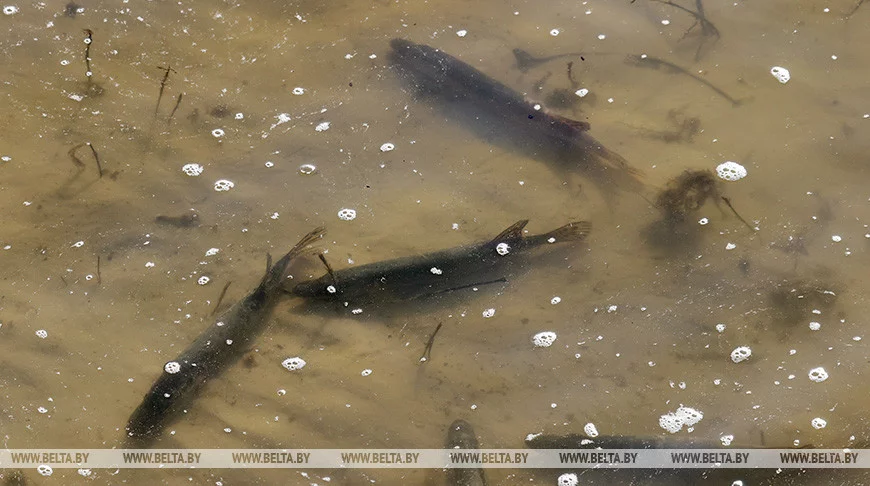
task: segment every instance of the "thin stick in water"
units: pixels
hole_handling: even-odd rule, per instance
[[[97,284],[100,285],[101,283],[101,272],[100,268],[101,262],[101,256],[97,255],[96,271],[97,275]]]
[[[88,29],[84,29],[84,31],[87,36],[84,42],[86,45],[85,59],[86,63],[86,75],[90,83],[93,72],[92,74],[90,63],[90,48],[92,43],[93,35],[92,30]]]
[[[93,143],[87,142],[86,144],[91,150],[97,165],[99,177],[100,178],[102,177],[103,173],[100,160],[98,155],[97,152],[92,144]]]
[[[743,218],[739,214],[736,210],[731,203],[729,198],[722,196],[721,198],[732,211],[738,219],[752,231],[756,231],[756,228],[752,226]]]
[[[215,305],[210,315],[214,315],[217,311],[221,303],[224,298],[227,291],[232,282],[233,281],[228,281],[223,288]]]
[[[430,336],[426,344],[423,352],[419,360],[421,363],[425,363],[431,359],[431,352],[434,342],[434,340],[437,334],[442,327],[443,323],[439,323],[434,331]]]
[[[162,67],[158,66],[158,69],[165,70],[165,73],[160,85],[159,93],[157,103],[155,109],[155,116],[158,114],[159,108],[161,102],[165,87],[166,83],[167,83],[170,72],[176,72],[170,67],[172,66]]]
[[[169,116],[167,120],[167,124],[171,123],[173,117],[179,107],[182,100],[183,94],[184,93],[180,93],[177,98],[177,99],[176,103]]]

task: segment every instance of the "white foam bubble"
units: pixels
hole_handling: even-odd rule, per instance
[[[715,326],[716,330],[720,333],[724,332],[726,328],[726,325],[722,323],[720,323]]]
[[[729,181],[737,181],[747,176],[747,171],[745,167],[734,161],[727,161],[717,166],[716,171],[718,176],[722,179]]]
[[[339,219],[346,221],[350,221],[356,218],[357,213],[354,209],[346,208],[341,209],[337,212]]]
[[[789,70],[784,67],[779,66],[775,66],[770,69],[771,75],[775,78],[781,83],[783,84],[787,83],[790,79],[790,74]]]
[[[587,436],[592,437],[597,437],[599,434],[596,427],[592,422],[588,423],[584,426],[584,431]]]
[[[331,294],[337,293],[336,292],[337,290],[335,286],[331,285],[330,285],[326,287],[327,292]]]
[[[587,96],[589,93],[589,89],[585,88],[581,88],[576,91],[575,90],[575,95],[582,98],[583,97]]]
[[[327,131],[330,127],[330,122],[326,121],[320,123],[315,127],[315,131],[320,132]]]
[[[554,343],[557,338],[557,333],[550,331],[544,331],[536,334],[532,337],[533,344],[537,347],[549,347]]]
[[[734,436],[730,434],[726,434],[728,435],[724,435],[720,436],[720,440],[723,446],[729,446],[732,442],[734,438]]]
[[[482,316],[485,318],[490,318],[494,316],[496,311],[494,308],[490,308],[483,311]]]
[[[741,346],[734,349],[731,353],[731,358],[733,362],[738,363],[749,359],[752,353],[750,348],[747,346]]]
[[[205,285],[209,283],[210,282],[210,278],[207,276],[201,276],[197,281],[198,284],[201,285]]]
[[[578,476],[574,473],[564,473],[559,476],[557,482],[558,486],[577,486],[579,483]]]
[[[387,152],[391,151],[395,149],[395,145],[392,143],[389,142],[385,143],[380,146],[380,150],[383,152]]]
[[[465,37],[467,34],[467,30],[463,29],[456,32],[456,35],[460,37]]]
[[[443,273],[444,272],[440,269],[436,267],[432,267],[430,270],[430,272],[434,275],[442,275]]]
[[[304,94],[306,90],[302,87],[296,87],[292,89],[292,94],[299,96]]]
[[[304,368],[307,364],[305,360],[300,357],[292,357],[286,359],[282,362],[282,366],[289,371],[295,371]],[[282,393],[279,389],[279,395]]]
[[[502,242],[497,244],[496,249],[497,253],[502,256],[507,255],[510,251],[510,246],[506,243]]]
[[[361,372],[361,376],[365,377],[370,375],[372,374],[372,370],[370,369],[365,369]]]
[[[220,250],[217,248],[210,248],[205,254],[205,256],[212,256],[217,254]]]
[[[817,417],[812,419],[811,424],[813,428],[817,429],[821,429],[826,427],[827,423],[827,421],[821,418]]]
[[[233,188],[235,184],[231,181],[226,179],[221,179],[216,181],[214,185],[214,190],[219,192],[223,192],[228,191]]]
[[[37,468],[38,473],[43,476],[51,476],[53,472],[53,470],[51,466],[44,464],[40,464]]]
[[[561,298],[559,296],[555,296],[551,299],[550,303],[553,305],[559,304],[561,302]]]
[[[304,175],[308,175],[313,174],[316,170],[316,166],[312,164],[303,164],[299,166],[299,172]]]
[[[560,34],[560,30],[556,28],[552,29],[551,28],[550,35],[553,36],[557,36]]]
[[[224,136],[225,134],[224,130],[220,128],[216,128],[211,131],[211,134],[216,138],[220,138]]]
[[[809,322],[809,329],[813,331],[817,331],[820,330],[821,326],[822,325],[818,322],[813,321],[815,322]]]
[[[19,12],[19,8],[16,6],[12,5],[8,5],[3,7],[3,13],[6,15],[11,15],[15,14]]]
[[[35,332],[36,336],[43,339],[47,338],[48,334],[46,330],[40,329]]]
[[[195,163],[189,163],[182,166],[182,171],[189,176],[194,177],[199,176],[204,170],[203,166],[199,164]]]
[[[181,369],[181,364],[175,361],[169,361],[171,362],[167,362],[164,366],[164,371],[169,374],[173,374],[178,373]]]
[[[828,379],[829,375],[823,367],[812,368],[808,373],[808,376],[811,381],[816,382],[822,382]]]

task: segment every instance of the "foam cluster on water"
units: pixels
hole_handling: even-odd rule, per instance
[[[747,171],[745,167],[733,161],[727,161],[717,166],[716,171],[718,176],[722,179],[729,181],[736,181],[746,177]]]
[[[380,151],[384,152],[388,152],[391,151],[395,149],[395,145],[393,143],[387,142],[380,146]]]
[[[490,308],[483,311],[482,316],[485,318],[490,318],[494,316],[496,311],[494,308]]]
[[[306,361],[300,357],[292,357],[286,359],[282,362],[282,366],[289,371],[295,371],[301,369],[307,365]]]
[[[181,369],[181,364],[175,361],[169,361],[171,362],[167,362],[164,366],[164,371],[169,374],[173,374],[177,373],[182,370]]]
[[[748,360],[751,356],[751,349],[747,346],[741,346],[734,349],[731,353],[731,360],[735,363],[739,363],[743,361]]]
[[[808,376],[811,381],[816,382],[822,382],[828,379],[829,375],[823,367],[812,368],[808,373]]]
[[[592,422],[588,423],[584,426],[584,430],[585,434],[589,437],[597,437],[599,434],[595,425]]]
[[[233,188],[235,184],[231,181],[226,179],[221,179],[216,181],[214,185],[214,190],[220,192],[228,191]]]
[[[821,429],[827,426],[827,421],[821,418],[817,417],[812,419],[811,423],[812,427],[816,429]]]
[[[182,171],[189,176],[194,177],[199,176],[204,170],[203,166],[199,164],[195,163],[189,163],[182,166]]]
[[[579,482],[577,475],[574,473],[564,473],[558,477],[557,482],[558,486],[578,486]]]
[[[346,221],[350,221],[356,218],[356,210],[348,208],[344,208],[338,211],[338,215],[339,219]]]
[[[703,413],[695,408],[681,406],[674,412],[662,415],[659,420],[659,425],[672,434],[678,432],[685,426],[691,431],[694,425],[698,423],[703,417]]]
[[[775,78],[781,83],[783,84],[787,83],[790,79],[790,73],[788,69],[780,66],[773,66],[770,70],[771,75]]]
[[[496,251],[499,255],[503,256],[507,255],[510,251],[510,247],[507,243],[501,242],[503,243],[498,243],[496,247]]]
[[[545,331],[535,334],[532,338],[533,344],[537,347],[549,347],[554,343],[557,338],[557,333],[550,331]]]

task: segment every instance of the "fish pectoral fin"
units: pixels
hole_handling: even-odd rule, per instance
[[[581,131],[588,131],[591,129],[591,125],[588,122],[571,119],[560,115],[550,113],[549,115],[559,122],[567,125],[576,130]]]
[[[529,220],[528,219],[518,221],[507,228],[494,238],[491,243],[497,244],[505,241],[506,240],[514,240],[521,239],[523,235],[522,232],[525,226],[528,224]]]
[[[578,221],[569,223],[542,236],[549,239],[552,238],[556,241],[579,241],[585,239],[587,235],[591,232],[592,226],[590,222],[582,221]]]

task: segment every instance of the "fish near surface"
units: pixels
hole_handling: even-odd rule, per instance
[[[445,444],[445,449],[475,450],[480,448],[474,429],[469,423],[461,419],[457,419],[451,424],[448,430],[447,438]],[[451,468],[447,470],[446,486],[486,486],[486,478],[484,468]]]
[[[518,257],[530,250],[547,244],[583,240],[591,230],[591,224],[587,222],[573,222],[545,234],[524,236],[523,230],[529,220],[520,220],[491,240],[471,245],[452,248],[422,255],[404,257],[329,272],[319,278],[298,284],[288,290],[291,294],[315,301],[330,301],[342,304],[355,305],[375,303],[404,302],[485,283],[494,278],[504,278]]]
[[[440,100],[440,106],[486,140],[519,149],[529,155],[571,170],[578,170],[595,180],[604,192],[611,193],[615,187],[628,191],[636,191],[644,187],[639,171],[631,167],[623,157],[605,147],[588,133],[590,126],[586,122],[571,120],[536,108],[519,93],[453,56],[429,46],[402,39],[392,39],[390,61],[398,70],[421,94]]]
[[[218,375],[233,364],[247,351],[267,325],[274,307],[285,293],[282,287],[290,265],[305,247],[320,238],[324,231],[318,228],[305,236],[284,256],[273,265],[270,257],[266,272],[258,286],[244,298],[218,317],[213,325],[207,329],[178,357],[164,366],[164,370],[131,416],[126,427],[129,445],[145,447],[155,438],[165,426],[172,422],[183,409],[191,403],[206,382]],[[172,373],[172,363],[181,368]]]

